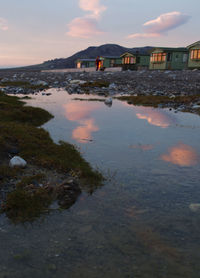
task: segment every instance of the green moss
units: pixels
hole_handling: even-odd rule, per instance
[[[42,89],[47,89],[50,87],[47,85],[35,85],[28,83],[30,82],[22,81],[8,81],[4,82],[0,82],[0,86],[4,87],[8,86],[13,87],[20,87],[26,89],[32,89],[34,90],[40,89],[44,90]]]
[[[83,101],[93,101],[97,102],[95,101],[104,102],[105,100],[106,99],[94,98],[90,98],[86,99],[82,98],[75,98],[72,100]]]
[[[25,188],[27,186],[36,182],[42,182],[44,180],[45,176],[46,175],[39,173],[41,174],[37,174],[32,176],[24,176],[21,181],[17,183],[16,187],[19,189],[20,188]]]
[[[53,116],[48,112],[40,108],[36,108],[25,106],[24,107],[24,102],[21,102],[18,97],[7,96],[2,93],[0,93],[0,122],[12,122],[27,123],[32,125],[37,126],[41,125],[52,118]]]
[[[34,220],[37,217],[41,215],[39,214],[46,212],[48,207],[52,201],[52,197],[44,188],[40,188],[32,192],[28,192],[27,190],[20,188],[18,188],[12,192],[8,194],[5,209],[6,215],[10,218],[16,223]]]
[[[93,88],[96,87],[100,88],[105,87],[109,87],[110,83],[106,81],[100,80],[102,81],[88,82],[87,82],[81,85],[82,88],[86,88],[89,87]]]
[[[93,192],[95,188],[102,184],[103,178],[101,174],[97,171],[93,170],[89,163],[84,160],[78,150],[72,145],[68,143],[62,142],[55,144],[49,135],[49,133],[43,129],[37,127],[53,117],[49,113],[39,108],[27,107],[17,97],[7,96],[0,92],[0,151],[2,155],[6,149],[17,146],[20,151],[20,156],[24,158],[28,163],[41,169],[47,169],[54,170],[61,173],[71,173],[79,179],[88,192]],[[5,210],[7,216],[16,222],[31,220],[38,216],[42,213],[46,211],[54,197],[49,191],[44,188],[37,188],[32,191],[28,189],[30,184],[34,185],[34,181],[39,182],[46,178],[41,174],[37,174],[33,176],[24,176],[21,181],[17,184],[16,189],[8,195]],[[6,166],[0,166],[0,176],[3,176],[3,179],[14,177],[19,180],[19,171],[24,171],[26,170],[13,169]]]
[[[184,96],[178,96],[174,98],[171,98],[167,96],[154,96],[148,95],[150,96],[146,96],[140,95],[142,96],[126,96],[118,97],[116,98],[123,101],[127,101],[129,104],[147,106],[158,107],[159,104],[171,104],[174,106],[184,104],[186,105],[196,101],[200,100],[200,95]]]
[[[20,174],[23,170],[19,168],[10,168],[9,166],[5,165],[1,165],[0,168],[0,175],[3,181],[4,180],[10,178],[14,178],[18,176],[18,174]]]

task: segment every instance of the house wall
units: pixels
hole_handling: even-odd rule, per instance
[[[139,66],[143,67],[147,66],[145,67],[149,67],[150,60],[150,56],[139,56],[140,58]]]
[[[167,65],[166,61],[164,62],[150,62],[149,65],[149,69],[152,70],[163,70],[167,69]]]
[[[172,70],[182,70],[187,68],[188,62],[188,57],[188,53],[184,52],[173,52],[172,54],[172,58],[171,65],[170,65]],[[187,55],[186,57],[185,57],[184,53],[185,54]],[[167,68],[170,69],[170,67]]]
[[[175,51],[177,52],[172,52],[172,54],[171,61],[167,61],[153,62],[150,61],[149,65],[149,69],[152,70],[182,70],[187,68],[188,62],[188,54],[189,53],[185,52]],[[187,54],[187,56],[184,55]]]
[[[112,60],[114,60],[114,66],[119,65],[123,64],[122,63],[122,59],[120,58],[114,59],[108,58],[104,58],[103,62],[103,66],[106,68],[112,67]]]
[[[199,45],[195,45],[189,49],[189,55],[188,64],[188,68],[193,69],[197,68],[200,69],[200,60],[191,60],[191,51],[194,49],[200,49],[200,45],[198,44]]]

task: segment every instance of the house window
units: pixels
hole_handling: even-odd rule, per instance
[[[200,60],[200,49],[195,49],[191,51],[191,60]]]
[[[124,64],[130,64],[130,57],[125,57],[124,60]]]
[[[165,62],[166,60],[166,53],[152,53],[151,58],[151,62],[156,63]]]
[[[135,57],[131,57],[130,59],[130,63],[133,64],[135,64]]]

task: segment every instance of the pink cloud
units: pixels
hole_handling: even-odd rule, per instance
[[[98,24],[98,22],[100,18],[101,13],[106,10],[106,7],[100,4],[100,0],[79,0],[79,7],[84,11],[90,12],[90,13],[82,17],[78,17],[72,20],[68,25],[69,30],[66,34],[73,37],[84,38],[86,39],[97,35],[103,34],[103,32],[99,29]]]
[[[0,18],[0,30],[4,31],[8,30],[7,22],[4,18]]]
[[[160,37],[161,35],[157,33],[137,33],[135,34],[129,35],[128,38],[151,38]]]
[[[76,18],[71,21],[68,25],[69,30],[67,33],[67,35],[74,37],[85,38],[89,38],[93,36],[98,35],[103,33],[98,27],[96,20],[92,19],[93,18],[79,17],[81,18]]]
[[[128,38],[144,38],[155,37],[159,37],[163,35],[167,35],[167,32],[176,28],[186,23],[187,23],[190,18],[190,16],[183,14],[180,12],[175,11],[169,13],[161,14],[160,16],[153,20],[147,22],[143,24],[145,31],[144,33],[138,33],[129,35]]]
[[[92,14],[90,16],[95,18],[99,18],[100,14],[106,10],[106,7],[102,5],[101,5],[99,0],[79,0],[79,5],[82,10],[91,12]]]

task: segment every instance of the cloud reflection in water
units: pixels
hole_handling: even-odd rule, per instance
[[[196,165],[198,163],[199,157],[196,151],[190,146],[182,143],[178,143],[177,145],[168,149],[168,153],[161,156],[161,159],[164,161],[169,162],[176,165],[183,166],[187,166],[187,167]]]
[[[166,128],[173,124],[173,118],[168,114],[165,111],[157,109],[146,107],[137,107],[136,110],[136,115],[138,119],[142,119],[147,120],[147,121],[149,124],[163,128]]]
[[[63,106],[65,110],[65,114],[66,118],[70,121],[75,121],[79,123],[81,125],[77,127],[77,128],[73,130],[72,134],[72,138],[76,140],[77,142],[82,143],[87,143],[87,142],[92,140],[92,133],[97,131],[100,129],[99,128],[95,123],[94,119],[91,117],[91,113],[96,110],[100,108],[100,104],[96,103],[82,102],[75,101],[63,105]]]

